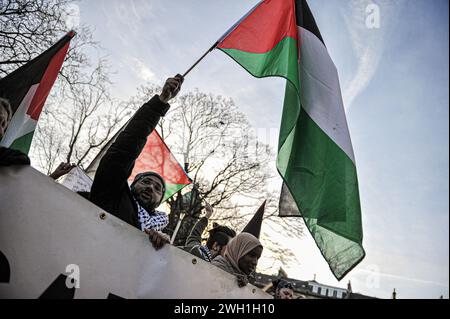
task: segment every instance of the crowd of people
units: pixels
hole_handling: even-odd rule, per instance
[[[180,74],[165,81],[161,94],[155,96],[139,108],[122,132],[117,137],[102,159],[97,170],[90,193],[81,195],[103,209],[142,231],[148,234],[153,247],[158,250],[170,242],[169,236],[161,231],[169,224],[169,219],[166,213],[157,210],[163,199],[166,187],[164,179],[158,174],[154,172],[144,172],[137,175],[130,186],[127,181],[132,172],[135,162],[142,150],[149,136],[155,128],[159,121],[168,111],[170,107],[169,101],[173,99],[179,92],[184,80]],[[202,235],[213,212],[213,208],[206,202],[205,207],[205,216],[199,219],[192,229],[185,243],[184,250],[227,272],[236,276],[239,287],[243,287],[249,283],[251,274],[255,272],[258,261],[263,251],[263,246],[258,238],[250,233],[244,232],[238,234],[231,228],[217,224],[210,230],[206,244],[202,245]],[[27,155],[19,151],[5,147],[0,147],[0,166],[21,165],[30,165],[30,160]],[[12,117],[12,111],[9,103],[6,99],[0,98],[0,142]],[[289,283],[282,281],[277,284],[275,298],[282,299],[293,299],[293,289]],[[56,179],[70,171],[75,165],[67,163],[61,163],[49,177]]]

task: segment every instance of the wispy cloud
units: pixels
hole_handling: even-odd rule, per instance
[[[351,38],[353,49],[358,62],[355,74],[350,82],[345,86],[343,96],[347,111],[351,107],[356,98],[369,84],[376,72],[380,63],[381,57],[385,48],[386,37],[394,24],[400,9],[403,5],[403,0],[396,1],[384,0],[374,2],[370,0],[351,0],[350,5],[351,15],[345,15],[346,25]],[[380,28],[368,28],[366,25],[366,19],[368,15],[366,9],[368,5],[376,3],[380,10]]]
[[[157,78],[155,74],[144,62],[139,59],[134,57],[130,59],[132,66],[133,71],[135,72],[140,79],[146,82],[152,82],[157,80]]]
[[[417,283],[430,285],[444,287],[448,289],[449,287],[448,283],[438,282],[422,279],[414,278],[403,276],[386,273],[377,272],[366,269],[355,269],[354,273],[362,273],[373,276],[377,276],[404,281],[413,282]]]
[[[151,2],[143,0],[125,1],[114,0],[102,1],[102,12],[109,30],[114,33],[122,45],[127,46],[133,45],[136,41],[136,38],[142,34],[142,31],[145,27],[146,21],[154,16],[154,10],[153,5]],[[152,24],[152,32],[155,30]]]

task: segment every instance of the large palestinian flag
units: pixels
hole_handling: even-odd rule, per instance
[[[156,172],[164,178],[166,185],[166,191],[163,198],[163,202],[188,185],[192,182],[191,180],[174,156],[157,131],[155,129],[148,137],[145,145],[135,164],[133,171],[128,180],[130,184],[131,184],[137,174],[148,171]],[[95,173],[101,160],[117,137],[127,124],[125,124],[105,146],[99,153],[86,170],[86,172],[92,179],[95,177]]]
[[[67,34],[53,46],[43,53],[34,59],[0,80],[0,97],[8,99],[11,105],[13,113],[13,117],[1,142],[0,146],[9,147],[28,153],[39,117],[47,98],[61,68],[68,50],[71,38],[76,34],[72,31]]]
[[[340,279],[363,259],[365,254],[362,244],[363,237],[357,176],[354,156],[342,100],[337,70],[331,59],[311,12],[305,0],[265,0],[258,4],[219,40],[217,47],[232,58],[255,77],[281,76],[287,80],[282,120],[280,129],[277,168],[284,182],[280,205],[280,216],[303,216],[306,225],[336,278]]]

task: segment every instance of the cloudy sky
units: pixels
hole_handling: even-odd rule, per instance
[[[284,266],[290,276],[306,281],[316,277],[318,282],[344,287],[351,279],[353,290],[387,299],[395,287],[399,298],[433,298],[449,296],[449,149],[448,0],[382,0],[378,1],[334,0],[309,0],[310,5],[330,54],[338,69],[358,170],[363,218],[365,260],[339,283],[334,278],[309,235],[299,239],[281,237],[282,245],[296,254],[299,263]],[[183,72],[235,22],[255,4],[258,0],[96,0],[79,2],[80,22],[95,27],[95,33],[116,73],[114,77],[116,98],[127,98],[134,95],[138,86],[149,80],[162,84],[167,77]],[[183,90],[197,89],[233,98],[255,128],[272,133],[266,141],[276,148],[277,134],[280,123],[284,89],[284,79],[254,79],[223,53],[214,51],[187,77]],[[375,3],[380,10],[380,28],[368,29],[365,23],[367,5]]]

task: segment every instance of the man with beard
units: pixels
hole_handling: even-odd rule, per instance
[[[168,223],[168,218],[166,214],[155,210],[160,204],[165,192],[165,183],[162,177],[153,172],[147,172],[137,175],[130,188],[127,181],[132,172],[136,160],[144,147],[148,137],[155,128],[161,117],[165,115],[171,106],[167,103],[178,94],[184,79],[180,74],[167,80],[160,95],[156,95],[139,109],[108,150],[102,159],[96,172],[91,191],[90,200],[95,204],[110,213],[130,224],[149,234],[151,242],[157,250],[169,241],[168,236],[160,232]]]

